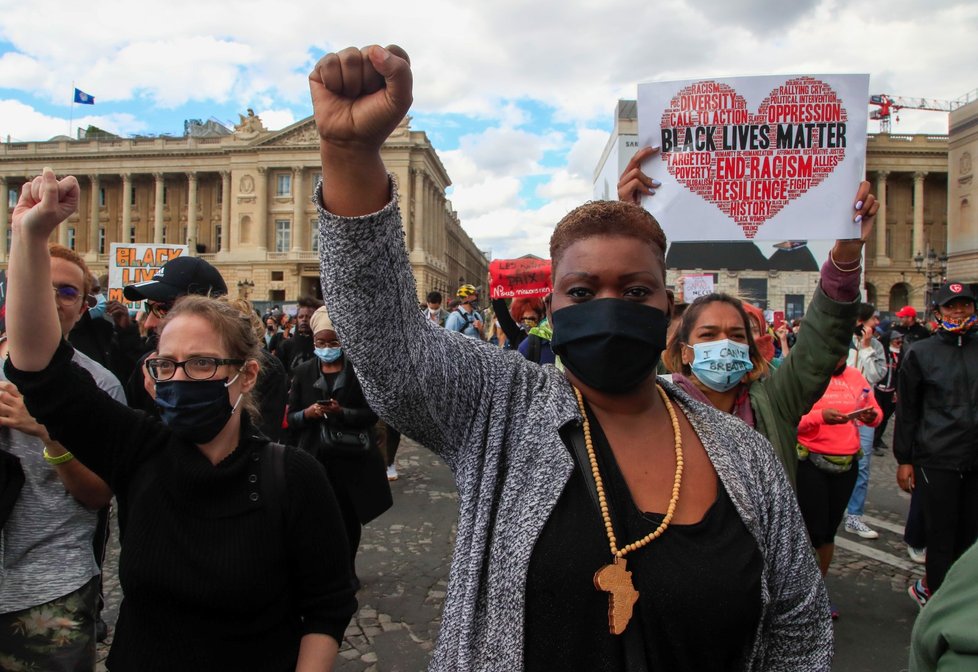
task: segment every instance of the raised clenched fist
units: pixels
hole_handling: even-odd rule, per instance
[[[413,102],[413,81],[409,58],[404,50],[394,45],[384,48],[374,45],[360,49],[351,47],[322,57],[309,75],[310,88],[316,125],[322,142],[330,146],[352,151],[378,151],[383,143],[404,117]]]
[[[24,184],[17,204],[13,211],[12,228],[23,235],[46,239],[57,226],[77,210],[80,198],[80,190],[76,177],[70,176],[58,180],[51,169],[45,168],[41,175]]]

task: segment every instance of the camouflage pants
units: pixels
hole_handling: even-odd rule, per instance
[[[99,580],[96,576],[76,591],[46,603],[15,612],[0,615],[0,670],[15,672],[92,672],[95,667],[95,622],[96,606],[99,593]]]

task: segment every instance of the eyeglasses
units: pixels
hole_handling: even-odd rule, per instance
[[[76,303],[82,295],[81,291],[74,287],[69,285],[58,286],[53,288],[55,295],[56,301],[63,306],[70,306]]]
[[[326,347],[334,348],[342,346],[338,340],[324,341],[326,340],[315,339],[313,342],[315,348],[328,348]]]
[[[158,382],[170,380],[175,375],[177,368],[183,368],[187,377],[193,380],[208,380],[215,375],[220,365],[240,365],[246,362],[242,359],[231,359],[202,356],[178,362],[167,358],[148,358],[145,363],[151,377]]]
[[[161,319],[173,308],[173,302],[156,302],[146,301],[146,310]]]

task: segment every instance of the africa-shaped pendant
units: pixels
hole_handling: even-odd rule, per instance
[[[626,570],[627,560],[616,556],[612,564],[606,565],[597,571],[594,576],[593,582],[596,589],[609,593],[609,629],[612,634],[619,635],[624,632],[633,614],[633,608],[639,597],[639,592],[635,590],[632,580],[632,573]]]

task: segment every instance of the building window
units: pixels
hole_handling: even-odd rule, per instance
[[[789,321],[796,319],[800,319],[804,314],[805,308],[805,299],[804,295],[798,294],[785,294],[785,319]]]
[[[223,204],[223,183],[216,186],[216,204]]]
[[[100,227],[98,237],[98,254],[106,254],[106,232],[104,227]]]
[[[741,299],[758,307],[763,310],[768,309],[767,292],[767,278],[740,278],[738,281],[738,294]]]
[[[269,290],[269,300],[273,302],[285,302],[285,290],[279,289],[274,290]]]
[[[271,281],[284,281],[284,271],[271,271]]]
[[[76,245],[76,229],[73,227],[69,227],[67,230],[67,247],[72,250],[74,250]]]
[[[136,203],[136,192],[135,185],[130,186],[130,205],[135,207]]]
[[[162,230],[162,243],[166,245],[168,236],[167,235],[168,231],[166,226],[164,225],[163,229]]]
[[[8,228],[7,232],[6,241],[6,250],[9,254],[11,246],[12,230],[13,229]]]
[[[106,207],[106,191],[104,187],[99,189],[99,207]]]
[[[165,184],[162,191],[163,197],[162,201],[165,206],[167,204],[168,196],[168,190]]]
[[[181,243],[179,244],[189,244],[190,242],[188,239],[187,233],[188,231],[187,227],[182,227],[181,230]]]
[[[291,245],[291,241],[290,220],[275,220],[275,252],[289,252]]]
[[[131,227],[129,233],[129,242],[131,243],[135,243],[136,241],[136,229],[135,227]]]
[[[218,224],[219,225],[215,225],[214,232],[214,243],[218,250],[221,246],[222,225]]]
[[[19,198],[20,189],[11,188],[8,193],[8,208],[15,208]]]
[[[289,196],[291,193],[291,185],[292,177],[290,174],[282,173],[277,175],[276,188],[276,196]]]
[[[313,252],[318,252],[319,248],[319,237],[318,220],[310,220],[311,241],[310,248]]]

